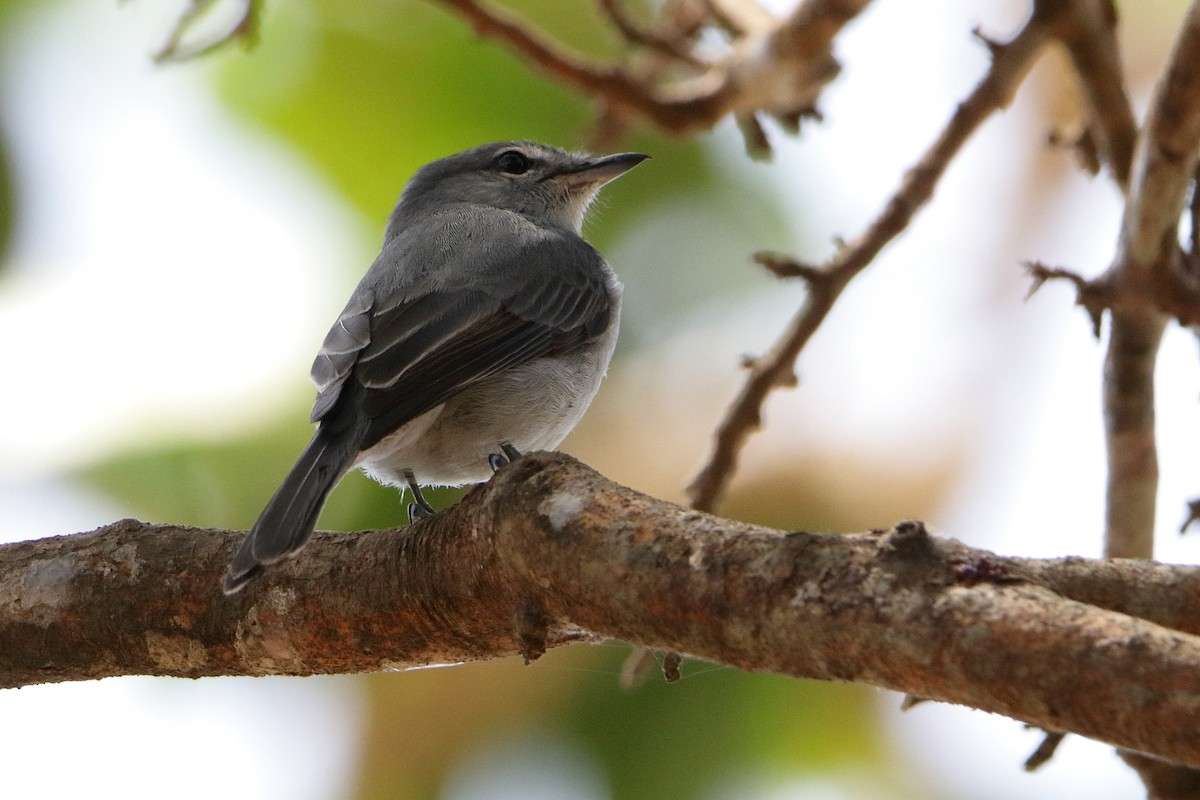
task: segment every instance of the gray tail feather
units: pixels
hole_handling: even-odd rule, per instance
[[[306,543],[313,531],[320,512],[329,493],[349,467],[354,454],[318,430],[261,514],[234,557],[224,580],[223,589],[226,594],[236,593],[262,571],[263,567],[294,554]]]

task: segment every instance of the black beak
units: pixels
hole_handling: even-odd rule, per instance
[[[615,179],[647,159],[648,155],[640,153],[620,153],[583,161],[559,173],[566,181],[575,186],[587,186],[596,189]]]

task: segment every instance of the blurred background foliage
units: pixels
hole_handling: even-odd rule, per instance
[[[613,798],[708,797],[727,776],[876,769],[881,753],[868,692],[860,688],[801,682],[688,663],[681,683],[666,686],[655,674],[637,691],[622,691],[616,681],[628,648],[615,644],[553,652],[529,668],[513,662],[478,664],[447,670],[344,678],[362,682],[370,699],[355,798],[438,798],[448,773],[468,754],[490,743],[535,732],[572,742],[597,766]],[[508,53],[477,38],[462,22],[429,3],[388,0],[326,0],[310,3],[268,3],[257,45],[243,53],[168,68],[207,71],[231,113],[269,132],[284,147],[298,151],[378,231],[404,182],[422,163],[485,141],[522,137],[570,147],[584,146],[594,112],[587,102],[538,77]],[[758,170],[722,170],[701,141],[672,141],[642,131],[619,147],[654,155],[636,179],[611,185],[588,225],[588,237],[604,251],[633,221],[685,202],[710,216],[671,238],[652,263],[620,263],[622,278],[642,299],[632,302],[622,332],[621,355],[663,335],[657,328],[702,303],[742,290],[748,274],[747,254],[762,246],[790,247],[795,227],[780,211],[776,190]],[[87,468],[85,478],[141,518],[209,526],[248,527],[310,433],[304,409],[312,394],[298,391],[293,406],[261,430],[235,439],[168,444],[126,452]],[[322,528],[359,529],[403,524],[403,504],[397,494],[354,473],[337,489],[321,520]],[[618,43],[603,35],[594,4],[531,0],[514,9],[570,45],[598,56],[613,51]],[[328,266],[355,281],[368,264],[348,260]],[[446,489],[432,496],[434,504],[450,503],[458,492]]]

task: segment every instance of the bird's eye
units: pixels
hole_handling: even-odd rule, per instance
[[[529,159],[521,153],[517,151],[510,150],[503,153],[496,159],[496,165],[499,170],[507,174],[515,175],[519,175],[528,171],[530,167]]]

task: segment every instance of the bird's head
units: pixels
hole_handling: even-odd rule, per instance
[[[639,153],[626,153],[597,157],[582,153],[571,153],[525,140],[488,144],[435,161],[421,168],[408,183],[393,215],[392,224],[404,224],[405,220],[458,204],[480,205],[519,213],[538,223],[580,232],[585,213],[603,185],[618,177],[648,157]]]

